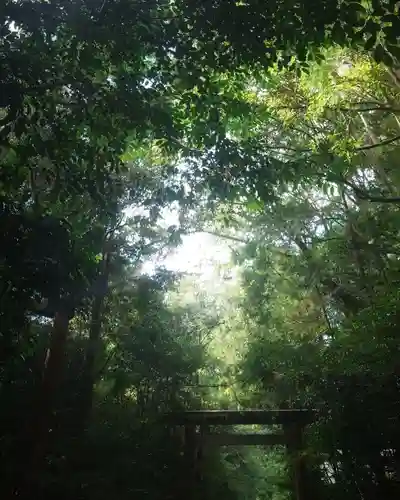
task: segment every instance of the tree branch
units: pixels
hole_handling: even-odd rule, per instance
[[[375,196],[371,196],[366,193],[365,193],[364,197],[359,196],[360,199],[363,199],[371,202],[390,203],[400,203],[400,197],[388,197],[390,198]]]
[[[378,111],[383,111],[396,113],[400,112],[400,109],[395,107],[382,105],[377,105],[375,106],[364,107],[354,108],[346,108],[344,107],[338,108],[342,111],[354,112],[361,113],[359,112]]]
[[[375,144],[368,145],[357,148],[355,149],[359,151],[368,150],[378,147],[384,146],[400,140],[400,135],[398,135],[396,136],[391,138],[380,142]]]
[[[387,203],[400,203],[400,197],[385,197],[372,195],[362,189],[361,189],[345,179],[342,179],[339,181],[351,188],[354,192],[357,198],[368,201],[372,202]]]
[[[96,379],[97,379],[103,375],[105,371],[113,357],[114,357],[115,353],[114,351],[110,351],[112,352],[109,354],[101,368],[99,369],[96,375]]]
[[[223,239],[227,239],[233,241],[241,243],[246,244],[250,243],[250,241],[242,238],[226,234],[221,234],[215,231],[200,229],[200,230],[188,232],[187,234],[206,233]]]

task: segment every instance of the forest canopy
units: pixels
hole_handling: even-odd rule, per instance
[[[62,1],[6,0],[0,11],[0,397],[1,498],[153,499],[216,498],[255,500],[284,500],[291,496],[291,456],[281,447],[224,447],[203,456],[199,484],[189,484],[190,466],[183,453],[182,439],[160,417],[166,413],[205,409],[304,409],[315,416],[306,429],[301,457],[306,462],[309,494],[319,498],[372,500],[397,498],[400,491],[399,410],[399,284],[400,178],[397,165],[400,145],[399,4],[393,1],[191,0],[82,0]],[[185,254],[200,262],[204,245],[212,256],[199,270],[184,268]],[[276,429],[253,427],[255,433]],[[171,254],[178,264],[171,270]]]

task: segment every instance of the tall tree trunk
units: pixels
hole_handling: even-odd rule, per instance
[[[89,422],[93,401],[94,386],[96,381],[95,363],[101,342],[101,334],[104,303],[107,292],[110,268],[110,254],[106,253],[103,258],[103,268],[101,274],[100,280],[102,284],[95,295],[92,309],[88,343],[86,351],[85,360],[81,381],[81,383],[77,421],[78,434],[84,432]]]
[[[27,499],[35,495],[32,489],[40,472],[45,457],[49,434],[51,429],[54,400],[62,379],[70,315],[66,308],[56,313],[49,347],[46,358],[42,382],[39,389],[33,412],[26,431],[25,452],[22,462],[22,472],[18,484],[14,486],[11,498]]]

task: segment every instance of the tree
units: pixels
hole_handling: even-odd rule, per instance
[[[3,489],[46,498],[64,491],[67,497],[179,496],[172,483],[189,472],[179,453],[180,449],[157,420],[160,411],[200,406],[297,405],[318,407],[320,413],[309,437],[316,484],[328,496],[394,497],[397,459],[397,372],[398,193],[397,153],[399,137],[397,7],[394,2],[360,4],[327,0],[322,4],[275,2],[148,2],[119,0],[115,2],[6,2],[1,13],[0,131],[1,333],[2,470],[10,474]],[[244,280],[211,300],[209,291],[194,294],[195,303],[176,288],[178,278],[161,271],[151,278],[141,275],[140,266],[150,254],[162,254],[179,243],[182,233],[200,229],[221,235],[231,243]],[[279,485],[265,485],[262,470],[271,478],[285,467],[275,450],[265,460],[255,451],[246,455],[235,451],[221,457],[226,476],[215,478],[217,457],[210,457],[210,482],[205,484],[204,495],[283,498]],[[166,226],[161,219],[171,208],[179,214],[179,223]],[[235,480],[236,471],[258,478],[256,482]],[[53,331],[45,318],[54,318]],[[379,434],[370,421],[384,429]],[[136,466],[138,479],[130,478]]]

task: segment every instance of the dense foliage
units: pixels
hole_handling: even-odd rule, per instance
[[[0,11],[0,401],[0,493],[3,498],[186,498],[191,471],[182,454],[182,440],[159,418],[164,412],[197,408],[309,408],[317,411],[307,432],[305,450],[312,492],[322,498],[396,499],[399,493],[399,293],[400,180],[397,163],[400,138],[399,2],[325,0],[320,2],[197,0],[36,1],[6,0]],[[289,496],[289,461],[281,448],[244,450],[234,447],[207,454],[194,497],[283,500]],[[201,279],[162,268],[163,258],[180,244],[184,235],[201,230],[232,250],[232,263],[216,266],[208,287]],[[146,273],[146,264],[156,261],[156,270]]]

